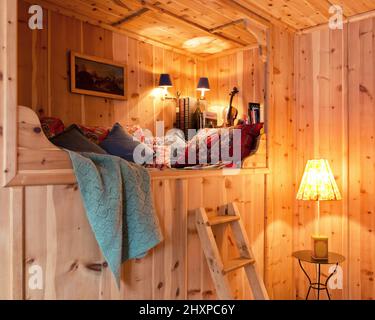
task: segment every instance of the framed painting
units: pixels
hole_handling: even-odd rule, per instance
[[[127,94],[126,65],[109,60],[73,52],[71,52],[71,91],[75,93],[113,99],[127,100]]]

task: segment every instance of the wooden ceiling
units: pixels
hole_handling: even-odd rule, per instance
[[[38,0],[43,4],[59,11],[120,30],[130,32],[143,37],[174,48],[186,50],[198,55],[204,56],[228,50],[257,44],[257,39],[246,29],[246,23],[251,22],[259,25],[272,23],[285,25],[288,29],[299,30],[327,23],[330,16],[329,7],[333,4],[338,4],[342,6],[344,11],[344,17],[348,17],[375,9],[375,0],[69,0]]]

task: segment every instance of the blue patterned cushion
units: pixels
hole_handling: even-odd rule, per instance
[[[136,148],[141,145],[144,149],[146,153],[145,156],[145,160],[146,162],[153,158],[154,151],[147,146],[148,145],[143,144],[126,132],[120,124],[116,123],[113,127],[108,136],[99,146],[112,155],[117,156],[131,162],[136,162],[133,155]]]

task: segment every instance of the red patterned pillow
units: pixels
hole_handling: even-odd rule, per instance
[[[257,138],[260,134],[263,127],[263,123],[260,123],[252,125],[239,125],[235,127],[229,128],[229,132],[226,132],[219,129],[209,129],[201,130],[188,144],[183,155],[178,160],[173,166],[177,168],[193,166],[199,163],[199,154],[200,150],[207,153],[207,164],[215,164],[221,161],[225,161],[223,152],[222,145],[228,145],[229,149],[227,151],[229,156],[233,158],[233,150],[236,145],[241,151],[241,160],[242,160],[249,156],[256,147]],[[233,129],[241,130],[241,138],[236,141],[233,140]],[[195,157],[196,163],[188,164],[189,152],[190,154],[190,158]]]
[[[198,134],[191,139],[186,146],[184,154],[179,157],[176,163],[172,163],[174,167],[179,168],[193,166],[199,164],[200,159],[199,155],[202,151],[203,155],[207,154],[206,162],[211,164],[211,148],[216,142],[220,140],[220,129],[203,129],[198,132]]]
[[[63,132],[64,132],[65,128],[64,124],[60,119],[53,117],[44,117],[40,119],[42,128],[46,136],[50,139],[59,134]]]
[[[250,155],[252,151],[256,148],[257,136],[258,138],[263,128],[263,123],[256,123],[258,124],[246,125],[238,125],[234,128],[236,129],[240,129],[241,131],[241,159],[243,160]],[[231,144],[232,149],[233,148],[233,144]]]
[[[105,140],[109,134],[109,129],[104,127],[94,126],[88,126],[78,125],[78,126],[85,136],[91,141],[97,144],[99,144]]]

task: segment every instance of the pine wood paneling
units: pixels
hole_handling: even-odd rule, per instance
[[[44,110],[43,114],[60,118],[68,125],[75,122],[84,123],[85,115],[82,109],[82,101],[81,96],[70,93],[69,77],[69,51],[82,51],[82,25],[79,21],[53,12],[50,16],[51,20],[47,31],[50,32],[50,41],[49,45],[50,65],[49,76],[47,80],[51,82],[49,86],[51,93],[45,92],[45,94],[50,94],[51,100],[50,113]],[[40,83],[44,79],[37,79]],[[19,91],[24,90],[20,86]],[[26,75],[22,74],[20,78]]]
[[[292,285],[293,269],[291,254],[293,238],[293,211],[294,187],[291,175],[294,169],[293,155],[294,127],[294,70],[293,65],[294,49],[294,35],[284,29],[273,27],[271,34],[272,49],[271,47],[272,63],[268,67],[271,74],[271,101],[266,114],[268,121],[269,148],[270,168],[273,174],[268,177],[266,182],[267,188],[267,220],[265,252],[266,284],[270,297],[274,299],[293,299]]]
[[[296,53],[298,57],[296,65],[298,91],[297,98],[297,111],[296,170],[296,185],[302,175],[304,165],[309,157],[320,157],[329,159],[335,177],[343,196],[343,200],[339,202],[327,202],[322,205],[322,223],[323,229],[330,239],[330,250],[342,253],[348,260],[343,264],[344,278],[344,289],[332,291],[335,299],[373,299],[375,292],[373,280],[373,252],[375,244],[373,233],[374,225],[374,203],[373,199],[374,183],[374,114],[375,71],[373,61],[375,22],[373,18],[369,18],[349,23],[343,31],[323,29],[296,37]],[[296,203],[295,213],[297,218],[294,224],[294,250],[301,249],[309,246],[309,237],[313,229],[314,204]],[[295,286],[297,298],[304,297],[306,286],[301,273],[295,265]]]
[[[374,139],[375,131],[374,120],[375,107],[374,102],[375,88],[374,49],[375,20],[372,18],[350,24],[349,29],[349,38],[351,42],[349,49],[349,115],[349,187],[349,232],[349,281],[353,288],[350,292],[350,298],[357,299],[374,299],[375,293],[375,287],[373,279],[374,267],[374,259],[373,254],[375,246],[374,227],[375,223],[374,212],[375,208],[374,197],[374,186],[375,176],[374,165],[375,151]]]
[[[89,55],[112,60],[113,58],[113,33],[107,30],[85,23],[82,26],[82,43],[83,53]],[[99,124],[110,127],[114,121],[113,99],[98,98],[90,96],[84,96],[84,117],[83,122],[88,125],[95,125]]]
[[[154,130],[154,119],[164,120],[166,129],[172,129],[175,116],[175,103],[171,100],[161,101],[160,96],[155,98],[151,95],[153,89],[157,86],[159,73],[168,72],[173,76],[174,87],[170,91],[172,95],[179,91],[185,96],[197,96],[196,86],[198,78],[204,74],[202,68],[196,66],[203,64],[199,60],[146,43],[57,13],[45,10],[44,29],[32,31],[28,28],[28,3],[19,0],[19,24],[20,30],[19,44],[24,50],[20,50],[18,60],[19,71],[18,84],[18,103],[29,107],[36,111],[40,116],[55,116],[60,118],[68,125],[75,123],[90,125],[101,125],[110,127],[117,121],[124,125],[138,124],[152,131]],[[128,101],[119,101],[95,97],[78,95],[70,93],[69,74],[69,54],[71,50],[126,63],[128,67]]]
[[[213,213],[217,206],[232,201],[237,201],[257,259],[262,259],[264,252],[264,240],[263,236],[264,224],[264,174],[250,176],[206,178],[198,178],[182,180],[162,180],[153,182],[153,191],[156,210],[163,230],[164,242],[148,254],[145,258],[125,263],[122,269],[122,281],[120,290],[118,290],[101,254],[88,222],[77,185],[34,187],[26,187],[24,193],[24,210],[25,228],[24,232],[25,240],[25,282],[24,287],[27,299],[194,299],[211,299],[216,297],[214,288],[191,216],[192,210],[202,206],[206,207]],[[28,272],[29,268],[38,265],[43,269],[43,290],[31,290],[27,284],[30,278]],[[232,276],[233,289],[238,299],[250,297],[243,294],[248,291],[241,273]],[[18,204],[18,200],[10,203]],[[13,250],[17,254],[21,250]],[[231,251],[231,245],[226,248]],[[259,261],[261,267],[263,262]]]
[[[345,45],[346,31],[332,31],[323,29],[300,37],[298,53],[300,58],[299,67],[299,99],[297,107],[297,116],[298,136],[296,146],[296,187],[299,185],[307,160],[314,158],[321,158],[328,159],[332,168],[336,180],[343,195],[347,200],[347,128],[346,124],[347,116],[346,105],[346,49]],[[329,249],[347,256],[347,206],[345,201],[321,203],[321,228],[323,233],[329,235]],[[294,225],[295,240],[294,245],[294,250],[302,250],[310,247],[310,237],[315,229],[315,219],[316,207],[315,203],[296,202],[298,217]],[[303,298],[307,289],[301,274],[296,284],[297,298]],[[333,292],[333,298],[341,298],[345,296],[345,291],[338,290]],[[344,266],[345,282],[347,275],[346,263]],[[298,271],[297,263],[295,264],[296,273]]]
[[[209,36],[220,41],[220,45],[211,44],[209,49],[218,48],[223,44],[229,47],[238,46],[237,42],[251,44],[255,44],[255,38],[240,25],[233,25],[221,29],[218,35],[209,31],[240,19],[251,18],[262,23],[271,23],[277,26],[286,27],[292,30],[298,30],[318,25],[327,24],[330,17],[329,8],[333,5],[340,5],[343,10],[344,18],[374,10],[375,6],[373,0],[302,0],[279,0],[275,1],[265,0],[212,0],[208,2],[200,0],[163,0],[156,2],[146,1],[142,4],[136,0],[122,0],[122,5],[104,0],[99,0],[94,3],[88,0],[77,0],[69,2],[58,0],[33,0],[45,5],[70,14],[80,16],[84,19],[89,19],[110,28],[115,22],[114,28],[133,32],[174,47],[182,48],[182,44],[187,40],[197,36]],[[145,11],[124,23],[115,24],[121,20],[136,14],[141,8]],[[202,53],[199,49],[194,48],[193,52]]]
[[[210,103],[212,110],[219,113],[221,117],[221,123],[224,119],[222,115],[225,108],[229,107],[230,91],[236,86],[240,92],[235,98],[232,105],[239,110],[238,119],[242,119],[244,114],[247,114],[248,103],[251,102],[261,103],[264,108],[265,86],[265,66],[259,57],[259,48],[255,48],[211,59],[207,61],[207,73],[209,76],[211,91],[207,93],[207,97]]]

